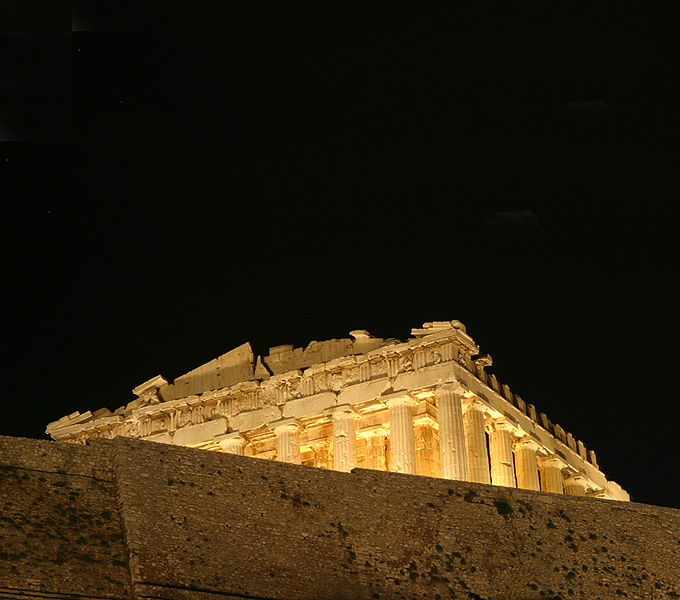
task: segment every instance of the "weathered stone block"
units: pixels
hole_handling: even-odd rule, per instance
[[[175,445],[189,445],[210,440],[215,436],[227,432],[227,419],[223,418],[214,420],[183,428],[175,432],[173,438]]]
[[[322,413],[325,409],[336,405],[338,395],[328,392],[289,401],[283,405],[282,414],[283,418],[294,417],[301,417],[318,413]]]

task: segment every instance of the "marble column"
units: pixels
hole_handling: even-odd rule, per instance
[[[578,474],[572,474],[564,480],[563,484],[564,486],[564,492],[566,495],[579,496],[586,496],[587,480],[582,476]]]
[[[465,401],[463,413],[463,421],[469,480],[473,482],[491,484],[486,434],[484,424],[484,415],[486,408],[482,402],[476,399]]]
[[[383,471],[387,471],[386,440],[388,434],[387,430],[381,427],[377,427],[362,433],[366,441],[365,454],[365,468]]]
[[[554,454],[543,457],[538,457],[538,466],[540,471],[541,491],[560,494],[564,493],[562,477],[562,469],[566,464]]]
[[[329,416],[333,424],[333,469],[337,471],[350,472],[353,468],[357,466],[357,450],[356,441],[355,420],[358,415],[349,405],[344,405],[328,410],[325,414]]]
[[[523,437],[515,442],[514,446],[516,475],[518,488],[531,490],[540,491],[540,484],[536,452],[539,448],[539,444],[535,441],[527,437]]]
[[[461,400],[464,388],[458,384],[450,384],[436,389],[438,404],[440,464],[442,478],[468,481],[468,469],[462,406]]]
[[[300,427],[294,419],[289,419],[269,425],[274,431],[277,437],[277,461],[300,464],[300,452],[299,435]]]
[[[390,471],[395,472],[417,474],[414,430],[411,410],[411,406],[417,403],[407,397],[399,397],[388,400],[387,404],[390,410]]]
[[[311,447],[314,454],[315,466],[319,468],[331,469],[333,468],[332,449],[332,442],[329,438],[314,444]]]
[[[512,445],[512,426],[504,417],[491,421],[489,429],[489,451],[491,466],[491,480],[493,485],[509,487],[516,487]]]
[[[244,455],[246,440],[243,435],[237,432],[234,432],[226,435],[217,440],[223,452],[239,455]]]
[[[441,477],[439,439],[436,420],[429,414],[417,415],[414,420],[414,429],[416,460],[417,474],[430,477]]]

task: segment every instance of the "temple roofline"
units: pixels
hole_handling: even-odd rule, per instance
[[[85,414],[75,413],[48,425],[47,432],[56,439],[81,443],[90,437],[136,437],[168,443],[218,449],[215,437],[239,431],[267,448],[276,443],[272,433],[256,436],[254,432],[271,422],[287,418],[302,418],[318,427],[330,422],[324,412],[341,403],[356,407],[364,417],[387,408],[387,394],[412,396],[437,406],[437,391],[445,382],[458,381],[468,398],[474,397],[485,405],[485,419],[507,419],[514,429],[513,438],[527,437],[538,443],[543,456],[555,455],[564,461],[563,475],[580,474],[588,478],[591,493],[627,501],[628,496],[619,485],[608,481],[597,465],[595,453],[510,390],[508,385],[499,383],[496,376],[484,370],[492,362],[489,356],[479,356],[479,348],[458,321],[428,323],[412,331],[413,337],[405,341],[375,338],[364,330],[353,330],[348,338],[309,343],[304,349],[288,345],[272,347],[267,358],[255,360],[249,344],[245,344],[168,384],[160,375],[135,388],[140,398],[112,412],[107,409]],[[211,385],[230,370],[251,377],[221,388]],[[166,390],[179,383],[195,389],[211,388],[174,398]],[[325,361],[311,362],[320,357],[329,358]]]

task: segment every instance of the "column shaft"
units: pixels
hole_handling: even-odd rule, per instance
[[[228,453],[239,455],[244,455],[245,441],[241,436],[237,437],[233,437],[222,440],[219,443],[221,447],[223,452]]]
[[[276,427],[275,432],[277,436],[277,450],[278,454],[277,461],[300,464],[299,425],[293,423]]]
[[[315,459],[315,466],[321,468],[330,469],[333,467],[332,450],[332,443],[329,439],[317,443],[312,446]]]
[[[414,429],[416,456],[417,474],[432,477],[441,477],[440,460],[439,440],[436,423],[433,418],[428,415],[418,416],[414,421]]]
[[[560,494],[564,493],[561,469],[563,468],[564,463],[558,459],[554,456],[542,457],[538,457],[538,464],[540,472],[541,487],[541,491]]]
[[[564,492],[566,495],[579,496],[586,496],[586,480],[581,476],[577,475],[573,475],[564,480]]]
[[[349,472],[357,465],[357,454],[355,424],[355,413],[348,411],[340,411],[332,414],[331,416],[333,424],[333,468],[338,471]]]
[[[411,412],[412,401],[407,398],[398,398],[387,402],[390,409],[390,470],[394,472],[416,474],[416,462],[414,428]]]
[[[491,476],[492,484],[507,487],[516,487],[512,446],[512,442],[511,429],[509,423],[504,419],[498,419],[492,423],[489,433],[489,452],[491,464]]]
[[[487,447],[486,434],[484,426],[484,415],[485,407],[480,401],[475,400],[466,404],[463,414],[463,421],[469,480],[473,482],[490,484],[491,480],[489,468],[489,460]]]
[[[538,448],[538,444],[532,440],[525,438],[516,442],[515,447],[515,464],[518,488],[540,491],[540,485],[538,469],[536,452]]]
[[[365,435],[366,442],[365,455],[365,468],[370,469],[385,471],[387,470],[386,441],[387,432],[383,429],[376,429]]]
[[[462,388],[458,387],[456,390],[443,388],[437,389],[439,425],[439,439],[441,474],[442,478],[461,480],[468,480],[468,466],[465,442],[465,433],[461,400]]]

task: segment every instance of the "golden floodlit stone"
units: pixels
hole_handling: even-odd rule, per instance
[[[303,349],[284,344],[270,348],[267,356],[255,356],[248,342],[170,382],[158,375],[133,389],[137,398],[115,410],[103,409],[72,413],[48,425],[47,432],[56,440],[81,444],[92,438],[128,437],[347,472],[357,467],[578,496],[629,500],[628,494],[600,471],[593,451],[510,389],[485,370],[493,364],[490,356],[481,354],[463,324],[456,320],[427,322],[411,331],[412,337],[405,341],[377,338],[361,328],[352,330],[347,338],[311,342]]]

